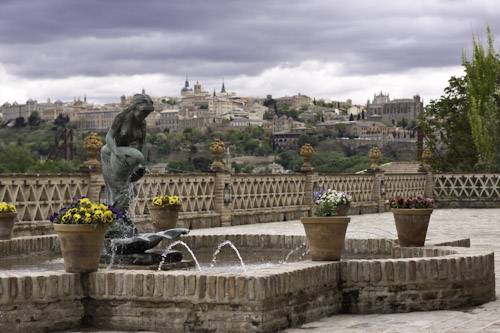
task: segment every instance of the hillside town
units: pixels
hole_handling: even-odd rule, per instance
[[[412,147],[417,139],[416,117],[423,112],[423,99],[418,95],[408,98],[391,99],[388,93],[375,93],[372,100],[368,99],[366,105],[353,105],[351,100],[337,101],[325,98],[318,99],[299,93],[292,96],[273,97],[270,93],[264,98],[243,96],[227,90],[223,81],[220,91],[208,92],[198,81],[191,87],[187,76],[178,96],[152,96],[155,110],[146,118],[148,130],[155,132],[181,133],[188,128],[209,131],[224,130],[257,126],[272,132],[272,150],[280,150],[297,148],[297,140],[301,134],[313,135],[321,131],[335,131],[340,133],[338,141],[352,149],[368,144],[380,147],[397,143]],[[132,96],[122,95],[119,102],[102,105],[89,103],[86,96],[66,103],[60,100],[41,102],[31,99],[22,104],[16,101],[4,103],[0,108],[4,126],[14,126],[16,122],[28,122],[29,117],[34,113],[38,115],[42,121],[52,122],[59,117],[64,117],[77,124],[77,128],[84,132],[94,131],[105,132],[111,125],[116,115],[131,102]],[[141,93],[147,93],[144,88]]]

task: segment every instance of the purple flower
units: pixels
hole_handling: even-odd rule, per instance
[[[50,221],[53,222],[54,222],[54,220],[59,214],[56,212],[54,212],[54,214],[50,216]]]

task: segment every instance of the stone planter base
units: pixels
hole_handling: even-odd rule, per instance
[[[153,224],[154,232],[158,232],[176,228],[177,226],[178,217],[182,207],[181,205],[167,206],[156,206],[148,203],[148,208]]]
[[[0,213],[0,240],[11,239],[12,237],[12,232],[14,225],[14,221],[17,215],[17,211],[12,213]]]
[[[96,271],[98,270],[102,247],[104,242],[105,231],[109,228],[109,224],[95,229],[93,225],[54,224],[54,230],[57,232],[64,261],[65,271],[73,273],[84,273]]]
[[[400,246],[409,247],[419,247],[424,246],[429,222],[433,209],[392,209],[393,212]]]
[[[308,244],[311,252],[311,257],[313,261],[336,261],[340,260],[344,243],[345,236],[350,217],[302,217],[301,221],[304,227]]]

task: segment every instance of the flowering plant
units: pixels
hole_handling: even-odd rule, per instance
[[[7,204],[6,202],[1,202],[0,205],[0,213],[12,213],[16,212],[16,208],[15,206],[11,204]]]
[[[417,195],[416,197],[403,198],[402,196],[397,196],[396,198],[390,197],[386,200],[385,204],[391,208],[402,209],[429,209],[435,207],[435,203],[434,199],[430,198],[425,198],[421,195]]]
[[[94,224],[94,229],[105,224],[111,224],[115,220],[121,217],[122,214],[119,209],[102,204],[93,203],[87,198],[83,197],[79,199],[74,198],[71,204],[61,209],[50,217],[51,222],[58,224]]]
[[[175,196],[175,195],[171,197],[166,195],[161,195],[152,199],[152,204],[155,206],[161,206],[165,207],[172,206],[179,206],[182,204],[181,203],[177,196]]]
[[[336,216],[336,207],[343,205],[350,205],[352,201],[352,197],[348,194],[344,192],[340,192],[332,189],[325,189],[317,191],[313,198],[314,203],[320,206],[316,211],[314,215],[323,217],[328,216]]]

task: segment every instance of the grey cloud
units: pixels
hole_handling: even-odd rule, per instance
[[[461,47],[471,40],[472,29],[484,30],[486,23],[492,24],[493,32],[500,37],[500,26],[494,25],[499,6],[487,1],[362,1],[336,2],[323,0],[307,1],[130,1],[80,1],[72,0],[16,1],[2,1],[0,8],[3,18],[0,22],[0,61],[10,74],[33,78],[60,78],[72,76],[96,76],[162,73],[173,75],[193,74],[203,77],[218,76],[256,75],[266,69],[285,62],[294,64],[313,59],[345,63],[345,74],[371,74],[385,72],[394,72],[416,67],[434,67],[455,65],[460,62]]]

